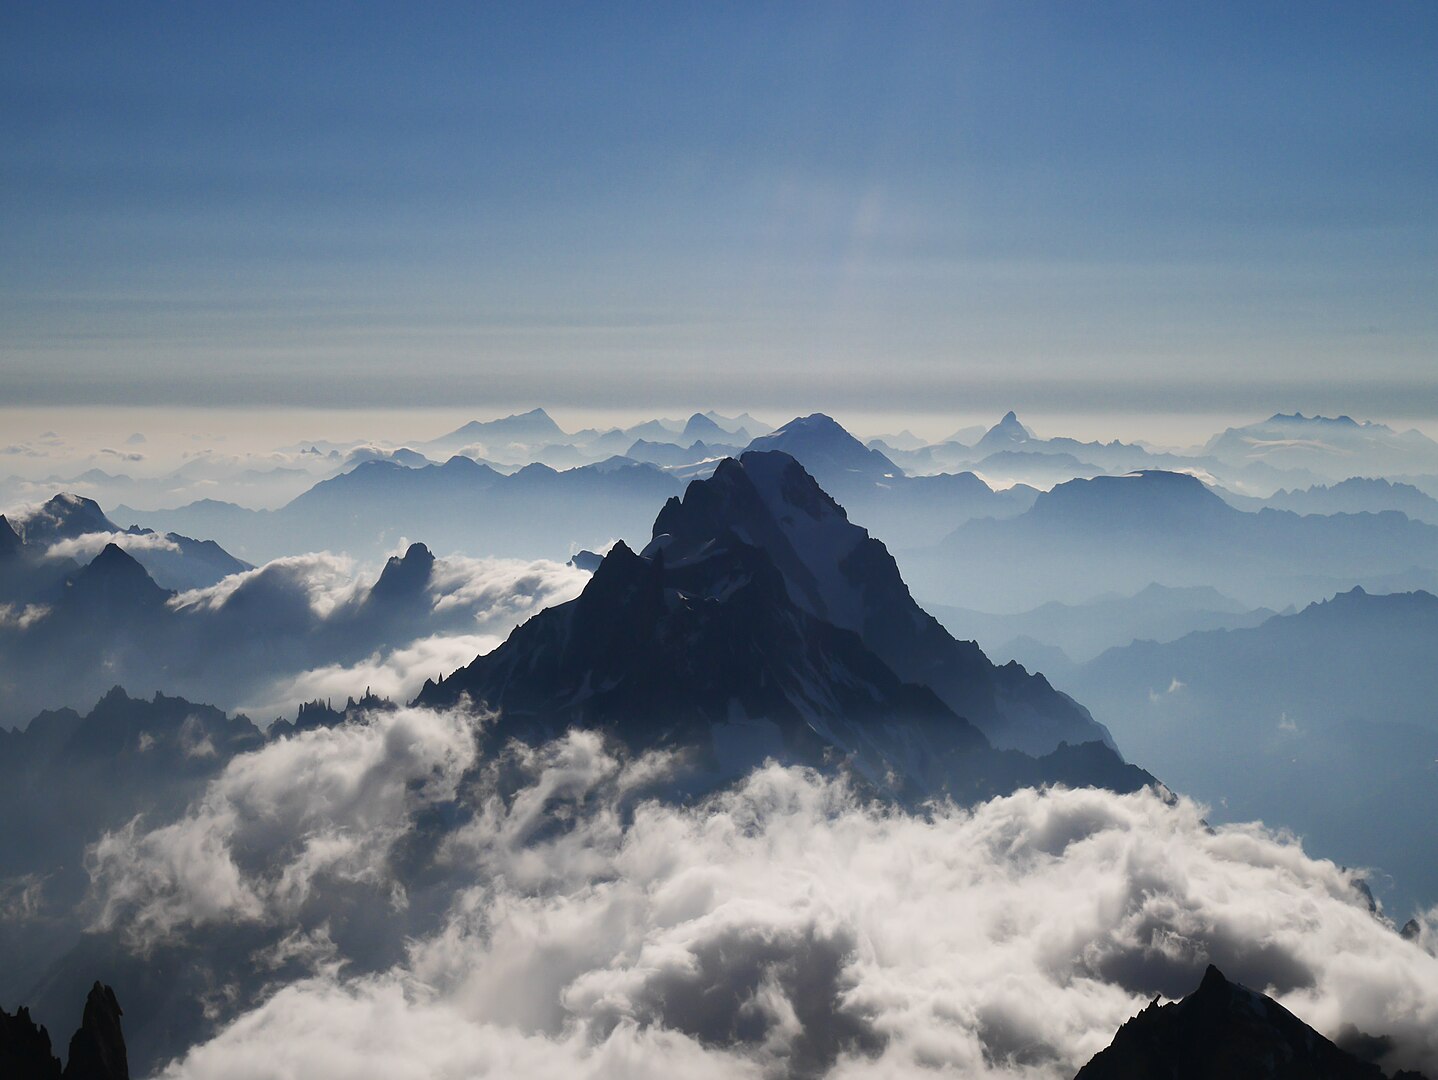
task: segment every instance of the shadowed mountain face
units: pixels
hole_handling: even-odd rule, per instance
[[[1063,678],[1061,684],[1090,706],[1128,752],[1181,791],[1211,803],[1222,820],[1258,819],[1297,830],[1316,853],[1353,865],[1370,866],[1393,878],[1393,896],[1427,906],[1438,897],[1438,870],[1432,859],[1431,823],[1438,815],[1438,673],[1438,597],[1424,592],[1378,595],[1353,590],[1294,614],[1272,617],[1257,627],[1193,633],[1167,643],[1139,642],[1109,651]]]
[[[995,745],[1044,754],[1063,741],[1078,743],[1106,737],[1083,709],[1016,665],[996,669],[973,642],[958,642],[914,601],[885,545],[849,520],[845,512],[789,455],[751,453],[723,463],[709,481],[692,483],[682,500],[672,498],[656,519],[648,554],[662,550],[669,565],[681,565],[702,556],[715,545],[749,543],[764,548],[779,569],[792,602],[812,615],[853,632],[904,680],[930,687],[949,707],[975,724]]]
[[[796,608],[787,598],[780,573],[761,549],[739,545],[689,566],[669,567],[662,556],[644,559],[621,543],[608,555],[579,599],[525,623],[504,646],[421,695],[422,704],[453,702],[462,691],[501,710],[498,732],[537,742],[573,725],[608,729],[634,746],[688,747],[713,745],[717,759],[759,742],[757,749],[820,765],[827,752],[850,747],[875,764],[894,751],[884,727],[898,723],[925,734],[922,744],[933,754],[961,754],[984,747],[984,737],[950,711],[927,689],[903,683],[852,634]],[[902,763],[911,774],[925,764],[917,759]]]
[[[0,1074],[8,1080],[130,1080],[128,1058],[120,1019],[122,1012],[112,988],[96,982],[87,996],[81,1026],[70,1039],[67,1063],[63,1069],[51,1049],[50,1037],[45,1027],[37,1027],[23,1006],[12,1017],[0,1008]]]
[[[1384,1071],[1335,1045],[1267,996],[1227,980],[1217,968],[1210,965],[1199,987],[1181,1001],[1161,1006],[1156,1002],[1121,1027],[1112,1043],[1079,1071],[1075,1080],[1386,1080]],[[1424,1080],[1418,1073],[1398,1072],[1394,1080]]]
[[[548,610],[518,629],[503,646],[420,694],[420,704],[443,705],[467,696],[500,712],[496,733],[534,741],[574,724],[612,730],[633,746],[708,747],[711,766],[723,770],[733,754],[747,764],[770,753],[817,764],[827,757],[848,757],[876,783],[892,770],[914,791],[950,790],[963,797],[1052,776],[1029,755],[993,753],[989,743],[1057,757],[1047,766],[1081,775],[1092,764],[1090,782],[1128,787],[1145,781],[1099,741],[1104,733],[1081,707],[1016,666],[995,670],[972,643],[958,643],[912,601],[883,545],[867,536],[791,457],[777,453],[747,453],[667,504],[655,522],[653,539],[642,555],[616,545],[577,601]],[[1080,768],[1066,743],[1092,743]]]

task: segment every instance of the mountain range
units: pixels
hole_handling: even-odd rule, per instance
[[[969,521],[931,549],[900,552],[901,561],[920,595],[932,602],[990,610],[1019,610],[1052,600],[1075,604],[1103,591],[1133,592],[1149,584],[1214,587],[1247,605],[1280,608],[1359,583],[1378,587],[1385,577],[1438,568],[1438,528],[1394,512],[1307,516],[1265,508],[1255,513],[1236,510],[1194,476],[1158,470],[1066,482],[1038,496],[1029,511],[1012,518]]]
[[[931,610],[954,636],[976,640],[993,654],[1018,656],[1020,651],[1037,646],[1057,650],[1059,665],[1041,667],[1052,676],[1076,663],[1085,663],[1111,648],[1142,640],[1169,641],[1199,630],[1226,629],[1258,625],[1276,613],[1268,608],[1250,608],[1208,586],[1171,587],[1152,583],[1132,595],[1106,594],[1076,605],[1052,601],[1018,614],[996,614],[945,605],[931,605]]]
[[[655,504],[681,489],[682,483],[655,466],[621,458],[561,471],[534,463],[508,475],[466,457],[456,456],[442,464],[411,468],[394,461],[372,461],[318,484],[277,511],[257,511],[222,502],[203,501],[173,510],[149,513],[120,507],[114,512],[128,521],[197,530],[256,562],[309,551],[345,551],[362,558],[377,558],[409,538],[423,537],[434,550],[526,558],[547,557],[562,561],[578,548],[595,548],[644,528]]]

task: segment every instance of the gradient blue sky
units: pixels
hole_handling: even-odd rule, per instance
[[[775,413],[862,408],[897,411],[1345,411],[1384,418],[1438,416],[1438,11],[1435,3],[1149,4],[163,5],[7,3],[0,11],[0,380],[7,405],[119,404],[628,408],[744,407]]]

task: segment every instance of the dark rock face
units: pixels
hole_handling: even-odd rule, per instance
[[[26,1008],[21,1007],[13,1017],[0,1009],[0,1076],[12,1080],[129,1080],[128,1057],[121,1025],[122,1012],[112,988],[95,981],[86,1001],[82,1023],[69,1042],[69,1061],[62,1072],[60,1062],[52,1053],[50,1038],[46,1029],[35,1025]]]
[[[24,546],[24,542],[4,515],[0,515],[0,562],[7,562],[17,559],[21,556]]]
[[[1339,1048],[1265,995],[1228,981],[1215,966],[1210,966],[1197,990],[1179,1002],[1161,1006],[1156,1001],[1120,1028],[1112,1043],[1079,1071],[1075,1080],[1285,1080],[1386,1080],[1383,1070]],[[1399,1072],[1394,1079],[1421,1080],[1417,1073]]]
[[[96,982],[89,993],[84,1010],[82,1025],[70,1040],[69,1057],[64,1074],[65,1080],[129,1080],[128,1060],[120,1019],[122,1012],[112,988]]]
[[[540,741],[572,726],[604,729],[634,748],[697,748],[709,775],[733,774],[769,757],[816,765],[846,761],[877,787],[907,796],[946,793],[965,801],[1036,783],[1099,784],[1128,792],[1154,780],[1085,733],[1100,731],[1091,721],[1063,729],[1074,746],[1044,730],[1039,757],[1011,749],[995,750],[989,738],[939,688],[993,720],[1003,690],[1022,707],[1009,713],[1017,726],[1043,727],[1045,698],[1068,717],[1087,719],[1081,709],[1020,669],[995,669],[972,644],[956,643],[912,601],[887,550],[854,525],[793,458],[777,453],[752,453],[724,462],[711,480],[692,483],[684,499],[666,504],[643,555],[619,543],[601,563],[579,599],[543,612],[515,631],[503,646],[420,693],[419,703],[445,707],[463,699],[499,711],[493,737]],[[1012,692],[1007,681],[1041,691],[1038,699]],[[965,694],[969,674],[978,686]]]
[[[371,604],[406,605],[423,601],[425,592],[432,576],[435,557],[423,543],[412,543],[403,557],[392,556],[388,559],[380,577],[372,588],[366,601]]]
[[[31,1018],[28,1008],[21,1006],[13,1016],[0,1008],[0,1075],[13,1080],[61,1080],[61,1062],[53,1055],[49,1034],[45,1027],[36,1025]]]
[[[802,466],[784,453],[751,453],[723,462],[709,480],[691,483],[682,500],[671,499],[656,518],[649,552],[662,548],[671,564],[723,545],[743,541],[763,548],[774,560],[795,603],[817,617],[855,632],[902,680],[930,687],[946,705],[978,727],[996,745],[1044,755],[1062,742],[1107,741],[1107,732],[1079,705],[1018,665],[995,667],[974,642],[959,642],[914,601],[887,547],[853,522]]]

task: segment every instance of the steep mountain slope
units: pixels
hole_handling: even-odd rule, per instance
[[[1147,781],[1100,741],[1104,734],[1081,707],[1018,667],[994,669],[972,643],[954,642],[910,597],[884,547],[855,525],[792,458],[778,453],[750,453],[723,462],[711,480],[692,482],[683,499],[671,499],[654,523],[654,538],[641,556],[621,544],[610,552],[579,599],[542,613],[513,633],[503,646],[422,692],[419,703],[444,706],[466,697],[500,712],[495,735],[534,740],[573,724],[611,729],[633,746],[699,746],[708,769],[732,773],[769,753],[811,764],[846,757],[874,783],[911,793],[946,791],[963,798],[1045,780],[1131,787]],[[989,740],[1047,757],[989,750]]]
[[[1049,751],[1060,741],[1081,742],[1104,736],[1082,709],[1018,667],[995,669],[972,642],[957,642],[914,601],[886,547],[854,523],[800,464],[786,454],[749,453],[722,463],[710,480],[691,484],[682,499],[671,499],[656,518],[649,553],[662,549],[673,566],[733,537],[763,547],[775,559],[794,602],[813,615],[859,634],[867,645],[904,680],[930,686],[951,708],[978,726],[996,745],[1016,747],[1035,754]]]
[[[1120,1028],[1112,1043],[1079,1071],[1075,1080],[1385,1080],[1384,1070],[1340,1048],[1265,995],[1228,981],[1216,967],[1210,965],[1199,987],[1181,1001],[1160,1006],[1156,1001]],[[1394,1080],[1423,1080],[1417,1073],[1398,1072]]]
[[[81,1024],[70,1040],[67,1061],[62,1073],[60,1062],[53,1054],[49,1034],[44,1026],[36,1027],[26,1008],[21,1007],[13,1017],[0,1008],[0,1074],[11,1080],[130,1080],[127,1052],[120,1019],[122,1012],[113,989],[95,981],[85,1002]]]

